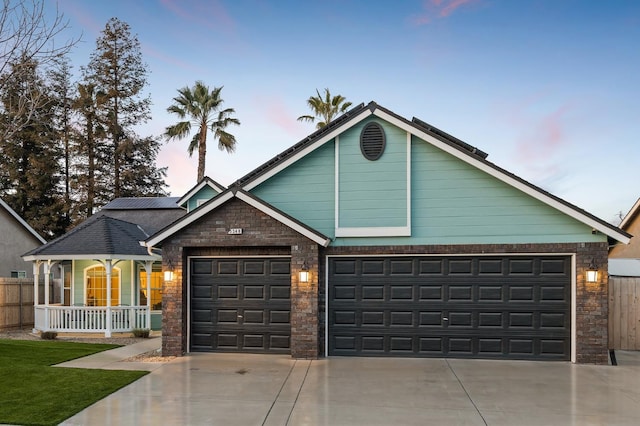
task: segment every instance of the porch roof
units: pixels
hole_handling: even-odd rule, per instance
[[[23,255],[24,261],[43,260],[99,259],[157,260],[161,260],[161,256],[156,254],[150,254],[145,247],[140,246],[139,241],[146,239],[148,235],[139,225],[110,217],[102,215],[94,220],[85,222],[64,235]]]

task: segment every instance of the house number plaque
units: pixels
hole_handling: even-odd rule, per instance
[[[241,228],[230,228],[228,232],[229,235],[240,235],[243,233],[243,229]]]

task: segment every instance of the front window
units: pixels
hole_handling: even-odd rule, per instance
[[[86,271],[87,288],[86,297],[86,306],[107,306],[107,288],[106,269],[102,266],[95,266]],[[113,268],[111,276],[111,293],[110,297],[111,301],[111,306],[117,306],[119,303],[120,284],[119,271],[117,268]]]
[[[151,273],[151,298],[150,302],[151,310],[162,310],[162,284],[163,280],[162,271],[158,270]],[[139,278],[140,286],[140,306],[147,306],[147,272],[141,269]]]

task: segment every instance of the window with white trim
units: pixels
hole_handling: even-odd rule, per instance
[[[107,306],[107,285],[106,268],[102,266],[95,266],[86,270],[85,274],[86,278],[86,300],[85,302],[87,306]],[[111,295],[110,293],[111,306],[118,306],[120,302],[120,272],[118,268],[113,268],[111,276]]]
[[[161,270],[153,270],[151,274],[151,298],[150,302],[151,310],[162,310],[162,290],[163,276]],[[147,272],[143,269],[139,272],[140,293],[139,297],[140,303],[139,301],[140,306],[147,306]]]

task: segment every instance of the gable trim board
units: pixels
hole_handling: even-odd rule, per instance
[[[640,197],[633,206],[625,216],[621,222],[619,226],[621,229],[625,229],[626,226],[633,220],[640,210]]]
[[[373,115],[392,124],[408,133],[421,139],[474,167],[486,173],[590,227],[594,230],[625,244],[629,243],[631,235],[564,200],[549,193],[488,161],[482,157],[484,153],[464,147],[454,140],[448,142],[443,135],[429,132],[422,121],[415,119],[411,122],[380,106],[371,101],[366,108],[359,106],[335,121],[333,127],[323,132],[319,131],[299,143],[292,148],[275,157],[244,177],[239,179],[235,184],[245,190],[249,191],[328,142],[337,138],[342,132],[369,117]]]
[[[197,184],[182,197],[178,200],[177,204],[181,206],[188,202],[188,200],[192,197],[199,191],[206,186],[208,186],[215,190],[216,192],[220,193],[224,192],[227,188],[208,177],[206,177]]]
[[[406,153],[406,225],[395,227],[344,227],[340,225],[340,138],[336,135],[335,142],[335,237],[381,237],[404,236],[411,236],[411,138],[411,134],[407,131]]]
[[[318,244],[326,247],[330,244],[331,240],[327,237],[314,230],[251,194],[241,189],[234,188],[227,190],[192,212],[155,234],[145,241],[140,241],[140,244],[149,248],[154,247],[172,235],[188,226],[230,200],[236,198],[264,213],[286,226],[292,229]]]
[[[0,206],[2,207],[16,220],[31,234],[39,241],[44,245],[47,241],[41,236],[22,218],[7,204],[0,198]]]

